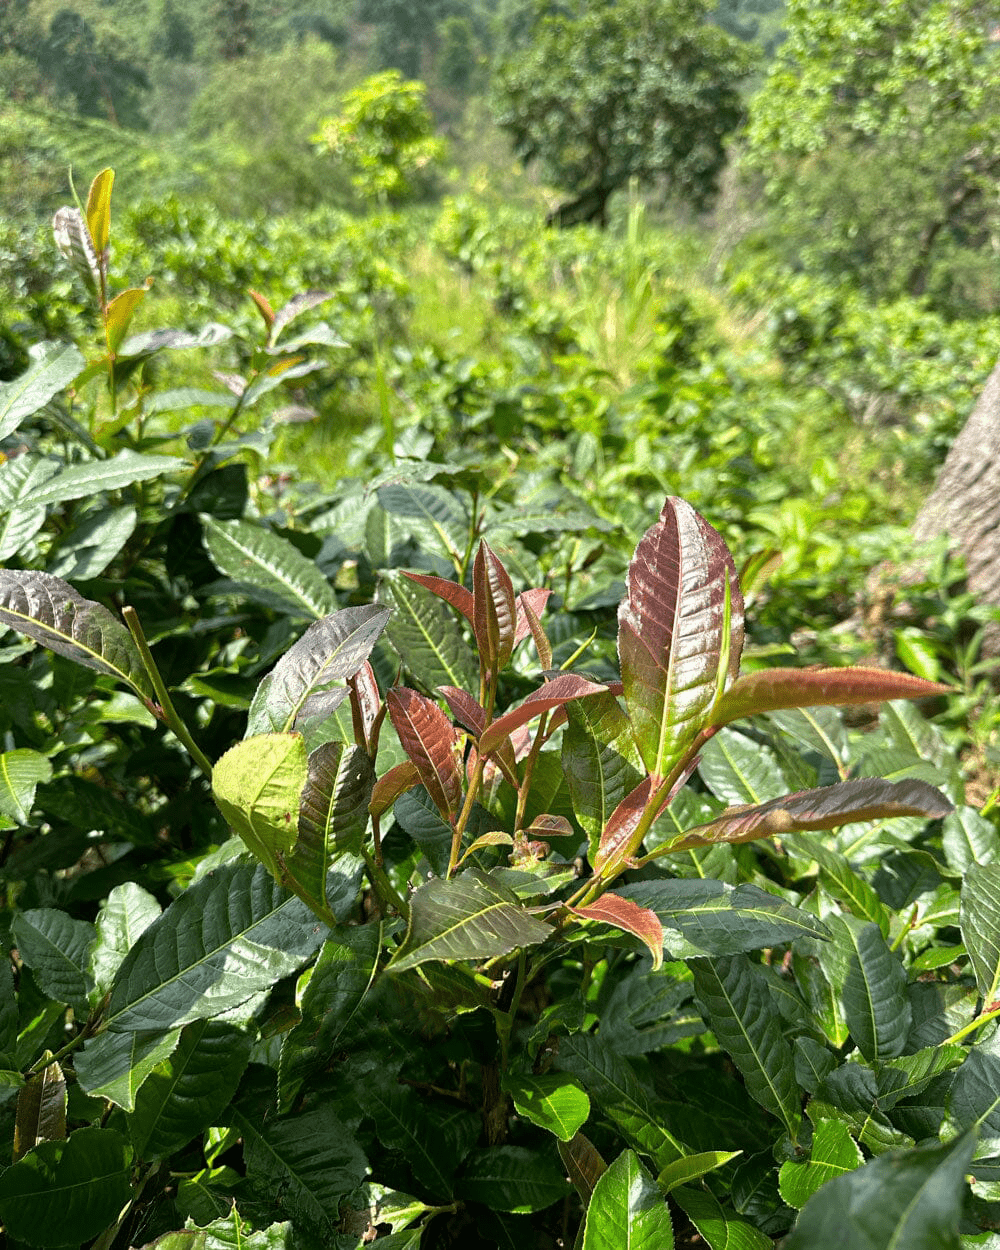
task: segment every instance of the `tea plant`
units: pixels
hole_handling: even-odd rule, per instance
[[[4,558],[20,565],[0,570],[0,621],[18,636],[1,647],[5,721],[0,773],[2,923],[13,957],[0,963],[0,1115],[12,1159],[0,1174],[0,1222],[14,1245],[331,1246],[673,1247],[695,1230],[710,1247],[860,1247],[988,1245],[998,1216],[995,1021],[1000,1015],[1000,841],[995,823],[965,803],[960,772],[941,735],[905,699],[946,696],[948,688],[906,673],[864,668],[742,669],[745,593],[727,544],[688,502],[671,496],[633,552],[623,593],[605,580],[580,598],[573,580],[603,576],[587,548],[600,523],[559,495],[519,509],[502,504],[478,469],[402,459],[371,481],[293,497],[290,512],[234,458],[261,443],[237,431],[248,403],[300,366],[278,349],[283,323],[311,301],[276,312],[258,296],[266,338],[216,417],[177,437],[158,424],[162,394],[120,325],[129,301],[107,297],[107,178],[60,225],[92,278],[106,341],[90,366],[74,348],[46,349],[22,378],[0,389],[0,432],[18,439],[0,473]],[[886,701],[877,725],[851,731],[833,708]],[[178,345],[162,333],[138,341],[146,351]]]

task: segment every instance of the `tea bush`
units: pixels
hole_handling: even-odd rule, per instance
[[[949,687],[888,669],[768,667],[745,641],[744,599],[760,593],[769,555],[738,569],[725,539],[688,502],[671,494],[632,551],[627,532],[545,466],[481,467],[418,426],[376,428],[358,454],[364,477],[310,488],[278,476],[266,458],[285,398],[339,342],[319,293],[255,302],[257,329],[214,383],[163,388],[176,352],[228,349],[235,336],[225,325],[128,333],[146,288],[110,292],[110,173],[102,174],[83,209],[62,209],[56,235],[89,291],[102,347],[45,344],[0,395],[0,594],[2,703],[0,925],[12,957],[0,963],[0,1122],[12,1159],[0,1174],[0,1219],[12,1244],[401,1247],[685,1245],[695,1230],[709,1246],[988,1246],[996,1220],[1000,844],[994,811],[973,808],[949,743],[909,700],[940,708]]]

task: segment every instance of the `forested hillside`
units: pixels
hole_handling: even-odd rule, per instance
[[[1000,335],[1000,14],[979,0],[418,0],[6,0],[0,21],[0,937],[0,1228],[12,1248],[61,1247],[611,1250],[883,1250],[1000,1248],[1000,1014],[999,379]]]

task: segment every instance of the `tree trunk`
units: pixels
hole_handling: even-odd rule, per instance
[[[981,603],[1000,607],[1000,367],[999,363],[991,374],[964,427],[956,439],[938,476],[933,491],[921,509],[912,527],[913,537],[921,543],[947,533],[954,550],[962,554],[966,563],[968,587]],[[983,654],[1000,655],[1000,625],[990,625],[987,630]]]

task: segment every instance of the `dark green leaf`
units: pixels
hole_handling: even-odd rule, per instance
[[[121,551],[137,526],[138,514],[134,508],[120,505],[91,511],[75,526],[61,535],[58,544],[49,555],[48,572],[71,580],[97,578]]]
[[[731,804],[760,804],[786,794],[788,786],[772,750],[741,733],[724,729],[709,741],[701,751],[699,761],[699,774],[713,794]]]
[[[229,1114],[229,1121],[242,1135],[248,1180],[257,1194],[273,1203],[274,1208],[309,1229],[329,1237],[337,1227],[341,1200],[362,1182],[368,1170],[366,1158],[358,1143],[327,1105],[300,1115],[260,1120],[245,1113],[238,1103]]]
[[[128,1171],[130,1152],[122,1136],[109,1128],[80,1128],[65,1141],[45,1141],[0,1175],[0,1218],[9,1236],[42,1247],[74,1246],[95,1237],[111,1224],[131,1198],[132,1192]]]
[[[691,962],[696,994],[708,1024],[743,1076],[749,1093],[767,1110],[782,1119],[790,1135],[794,1138],[801,1120],[798,1089],[791,1050],[783,1035],[766,985],[754,975],[753,966],[745,954],[711,959],[698,959]]]
[[[545,1209],[566,1196],[570,1189],[557,1153],[511,1145],[499,1145],[474,1151],[468,1158],[456,1183],[456,1191],[468,1201],[478,1202],[494,1210],[512,1213],[529,1213]]]
[[[690,1153],[665,1127],[664,1118],[628,1063],[598,1038],[582,1033],[561,1041],[555,1066],[573,1074],[587,1090],[600,1107],[619,1128],[635,1149],[653,1158],[659,1170],[680,1156]]]
[[[975,864],[989,864],[1000,858],[1000,837],[995,826],[973,807],[961,806],[945,818],[942,833],[942,845],[948,865],[955,872],[963,874]]]
[[[198,1020],[182,1029],[179,1043],[142,1084],[136,1095],[134,1112],[129,1119],[129,1131],[137,1158],[147,1160],[164,1157],[181,1148],[194,1136],[215,1123],[231,1101],[249,1060],[253,1041],[249,1033],[218,1021]]]
[[[431,692],[444,684],[466,690],[478,688],[478,668],[473,653],[453,615],[439,598],[412,579],[385,573],[378,595],[393,611],[386,629],[387,637],[407,669],[421,686]]]
[[[403,971],[430,959],[485,959],[543,942],[552,934],[552,928],[524,909],[511,891],[478,869],[471,867],[453,880],[431,880],[416,891],[410,901],[410,920],[405,942],[398,949],[389,967],[394,971]]]
[[[890,1059],[902,1053],[911,1024],[911,1007],[906,994],[906,975],[898,956],[890,950],[877,924],[864,923],[849,915],[830,920],[836,941],[848,949],[848,966],[842,990],[845,1016],[852,1036],[862,1054],[871,1062]]]
[[[378,924],[370,923],[362,926],[337,926],[324,944],[312,970],[301,1003],[301,1020],[283,1039],[278,1069],[280,1107],[285,1111],[293,1102],[304,1081],[336,1051],[338,1039],[358,1013],[374,980],[380,948],[381,929]]]
[[[358,853],[362,846],[368,822],[368,807],[374,780],[373,767],[367,754],[358,747],[348,747],[342,742],[330,742],[320,746],[309,755],[307,779],[299,801],[298,838],[293,850],[285,859],[285,869],[297,892],[305,899],[316,899],[326,906],[325,887],[330,866],[336,856],[345,852]]]
[[[238,1005],[293,971],[315,952],[325,936],[324,928],[302,902],[279,887],[264,867],[239,860],[218,867],[184,892],[141,936],[120,967],[113,987],[107,1017],[109,1027],[117,1031],[166,1030],[199,1018],[211,1018]]]
[[[141,697],[152,699],[154,692],[135,645],[125,626],[100,604],[85,599],[60,579],[39,572],[4,569],[0,571],[0,623],[21,633],[57,653],[100,673],[110,675],[130,686]]]
[[[374,1120],[377,1133],[383,1145],[402,1154],[420,1184],[436,1197],[450,1196],[453,1191],[452,1177],[459,1163],[464,1159],[478,1134],[479,1118],[464,1112],[447,1119],[429,1112],[425,1101],[414,1089],[394,1082],[375,1081],[365,1091],[365,1110]]]
[[[115,491],[142,481],[150,480],[177,469],[183,468],[185,462],[177,457],[143,454],[129,450],[122,450],[108,460],[94,460],[71,465],[46,480],[24,499],[25,506],[32,507],[62,503],[71,500],[91,497],[103,491]]]
[[[599,839],[608,819],[623,798],[634,789],[641,779],[641,761],[633,740],[628,719],[616,698],[609,691],[581,700],[571,701],[565,705],[569,723],[563,735],[561,759],[577,819],[591,840]]]
[[[773,1250],[774,1242],[746,1219],[724,1209],[716,1197],[709,1190],[683,1187],[673,1191],[672,1196],[688,1217],[711,1250]],[[811,1250],[821,1250],[818,1244]]]
[[[219,521],[204,513],[201,519],[206,549],[211,560],[222,574],[251,589],[263,592],[268,603],[284,604],[284,610],[297,617],[323,618],[333,613],[337,605],[333,589],[318,568],[287,539],[262,525],[241,520]]]
[[[64,912],[49,907],[21,912],[14,917],[12,933],[22,959],[32,971],[40,987],[53,999],[72,1006],[79,1016],[85,1019],[88,1013],[88,996],[94,985],[88,971],[89,953],[96,936],[94,926],[88,922],[73,919]]]
[[[825,936],[828,930],[816,917],[751,884],[732,886],[717,880],[693,878],[654,880],[633,883],[617,888],[617,893],[651,910],[659,917],[664,929],[664,946],[676,959],[700,955],[725,955],[772,946],[795,938]]]
[[[965,873],[960,894],[960,927],[982,997],[989,1010],[1000,997],[1000,863],[973,864]]]
[[[948,1127],[949,1137],[963,1130],[974,1130],[977,1141],[977,1155],[981,1157],[1000,1153],[1000,1058],[974,1047],[956,1073],[947,1097]]]
[[[965,1186],[964,1178],[972,1157],[974,1140],[970,1133],[953,1144],[928,1146],[906,1152],[889,1153],[829,1182],[808,1201],[785,1244],[785,1250],[815,1250],[819,1247],[836,1246],[841,1250],[959,1250],[959,1223]]]

